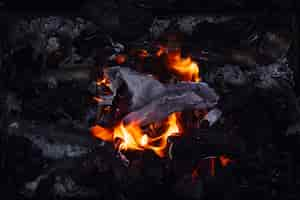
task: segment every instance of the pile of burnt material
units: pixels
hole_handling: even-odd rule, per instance
[[[0,182],[4,184],[2,194],[12,199],[143,199],[164,198],[187,199],[246,199],[255,198],[298,199],[298,189],[300,178],[297,171],[300,167],[297,152],[299,147],[300,117],[298,98],[299,93],[298,46],[298,18],[292,15],[280,16],[263,13],[255,16],[219,15],[187,15],[184,9],[177,12],[179,2],[171,1],[158,5],[149,1],[133,1],[127,4],[113,1],[100,4],[90,1],[82,10],[83,16],[66,17],[58,16],[11,16],[7,14],[0,24],[8,29],[1,34],[0,90],[1,170],[6,174]],[[170,11],[181,14],[177,15],[160,12],[166,5]],[[246,1],[231,1],[242,7]]]

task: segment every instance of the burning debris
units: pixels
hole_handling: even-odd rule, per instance
[[[213,89],[209,87],[206,83],[200,82],[198,65],[189,58],[181,58],[180,51],[168,53],[166,49],[160,48],[156,54],[159,57],[166,53],[166,66],[181,78],[183,82],[164,84],[157,80],[150,74],[148,75],[137,72],[127,67],[110,67],[104,70],[103,80],[97,82],[97,85],[107,87],[111,90],[111,95],[100,95],[94,98],[100,106],[114,106],[113,103],[115,100],[119,90],[123,85],[129,96],[127,113],[112,127],[105,128],[99,125],[90,128],[93,135],[105,141],[117,143],[117,149],[122,150],[139,150],[152,149],[159,157],[164,157],[169,137],[174,136],[178,136],[183,134],[183,128],[180,121],[180,113],[184,111],[201,110],[207,110],[213,108],[218,103],[218,96]],[[142,128],[155,123],[159,123],[163,121],[165,126],[163,132],[157,133],[153,136],[148,136]],[[142,56],[148,56],[146,53]]]
[[[8,22],[7,38],[0,37],[0,52],[3,56],[0,61],[0,120],[1,140],[0,167],[7,175],[1,181],[4,186],[3,190],[11,195],[11,199],[131,199],[156,199],[159,192],[161,198],[174,199],[247,199],[249,192],[258,198],[271,196],[280,199],[298,199],[295,190],[300,179],[297,175],[299,164],[297,157],[299,142],[299,123],[300,115],[298,95],[295,89],[299,80],[297,66],[297,38],[297,20],[288,16],[242,16],[187,15],[165,16],[165,10],[158,11],[162,16],[151,16],[158,14],[152,11],[152,2],[104,1],[90,2],[86,8],[92,11],[89,19],[74,17],[32,17]],[[174,7],[179,3],[173,0]],[[138,24],[144,24],[140,30]]]

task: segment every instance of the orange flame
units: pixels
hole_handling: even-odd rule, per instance
[[[182,59],[181,53],[182,52],[178,49],[170,51],[166,48],[162,46],[159,46],[159,48],[157,52],[156,51],[156,56],[160,57],[161,56],[165,53],[166,53],[167,59],[167,64],[169,69],[182,78],[182,80],[187,81],[192,81],[197,82],[201,81],[199,74],[199,67],[197,63],[193,61],[192,61],[191,57],[183,58]]]
[[[174,136],[180,132],[180,125],[178,121],[178,117],[179,113],[174,113],[169,115],[165,123],[167,129],[163,133],[156,137],[151,137],[146,134],[144,134],[142,129],[139,125],[139,121],[134,121],[128,124],[129,125],[124,125],[123,121],[112,130],[97,125],[91,128],[91,131],[94,136],[103,140],[111,142],[117,141],[117,139],[121,139],[121,143],[116,147],[121,151],[134,150],[138,150],[142,151],[148,149],[154,151],[158,156],[163,157],[165,156],[165,151],[168,145],[167,140],[169,136]]]
[[[104,128],[98,125],[94,125],[96,126],[93,126],[90,130],[93,135],[98,138],[100,138],[104,141],[111,142],[113,139],[113,135],[111,134],[111,130],[110,130],[106,128]]]
[[[181,56],[181,52],[179,51],[175,51],[173,52],[169,52],[167,55],[168,61],[167,61],[169,69],[178,75],[185,81],[191,81],[198,82],[200,81],[199,72],[199,68],[197,63],[193,61],[192,61],[191,57],[183,58]]]

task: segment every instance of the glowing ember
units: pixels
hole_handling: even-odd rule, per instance
[[[109,79],[106,77],[101,78],[103,79],[97,80],[97,82],[96,82],[98,86],[107,86],[108,87],[110,83]]]
[[[222,166],[223,167],[229,166],[227,165],[229,164],[233,161],[231,159],[227,157],[222,155],[222,156],[219,157],[220,162]]]
[[[126,60],[126,56],[122,54],[118,54],[115,58],[116,63],[119,64],[123,64]]]
[[[163,133],[156,137],[151,137],[143,133],[143,131],[139,125],[138,121],[132,122],[126,125],[122,122],[111,130],[97,125],[91,128],[91,131],[94,136],[101,139],[105,141],[114,142],[119,139],[121,142],[118,147],[118,150],[122,151],[131,150],[146,150],[148,149],[154,151],[158,156],[163,157],[165,156],[165,152],[168,143],[167,140],[169,136],[174,136],[180,133],[180,125],[177,118],[178,118],[179,113],[174,113],[169,116],[165,122],[166,129]]]
[[[167,51],[166,48],[162,47],[164,46],[159,46],[159,48],[157,52],[156,51],[156,56],[160,57],[160,56],[164,54],[162,53],[165,53]]]

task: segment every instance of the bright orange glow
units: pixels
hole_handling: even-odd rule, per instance
[[[125,62],[126,60],[126,56],[122,54],[118,54],[115,58],[115,60],[117,64],[121,64]]]
[[[148,143],[148,136],[145,134],[141,137],[140,142],[141,146],[143,146],[143,147],[147,145]]]
[[[151,137],[146,134],[144,134],[142,129],[139,125],[139,121],[134,121],[126,125],[124,125],[123,121],[112,130],[107,129],[97,125],[92,128],[91,131],[94,136],[99,138],[105,141],[114,142],[121,138],[121,142],[117,147],[119,151],[136,150],[141,150],[139,151],[147,150],[151,150],[155,152],[158,156],[163,157],[165,156],[165,152],[168,145],[167,140],[169,136],[174,136],[181,133],[180,126],[178,119],[179,113],[174,113],[169,115],[164,124],[166,126],[166,130],[157,137]]]
[[[182,78],[182,80],[187,81],[191,81],[198,82],[200,81],[199,72],[199,68],[197,63],[193,61],[192,61],[191,57],[183,58],[181,56],[181,52],[179,51],[175,51],[173,52],[169,52],[167,55],[167,62],[169,69]]]
[[[159,48],[157,52],[156,51],[156,56],[160,57],[162,54],[166,52],[166,48],[162,47],[164,46],[159,46]]]
[[[167,65],[170,71],[172,71],[179,76],[182,80],[186,81],[190,81],[197,82],[201,81],[199,74],[199,67],[197,63],[193,61],[192,61],[191,57],[184,58],[181,56],[181,52],[180,49],[170,51],[166,48],[162,46],[159,46],[159,48],[157,52],[156,51],[156,56],[160,57],[161,56],[165,53],[167,58]]]
[[[97,83],[98,86],[107,86],[108,87],[110,83],[109,79],[106,77],[101,78],[103,79],[98,79],[96,83]]]
[[[223,167],[229,166],[227,165],[229,164],[233,161],[231,159],[223,155],[222,154],[219,158],[220,162],[222,166]]]
[[[100,138],[104,141],[111,142],[113,141],[113,135],[111,134],[111,130],[107,129],[108,128],[104,128],[98,125],[94,125],[96,126],[93,126],[90,130],[93,135],[98,138]]]
[[[138,56],[141,58],[145,58],[149,56],[149,54],[147,50],[142,49],[138,51]]]

